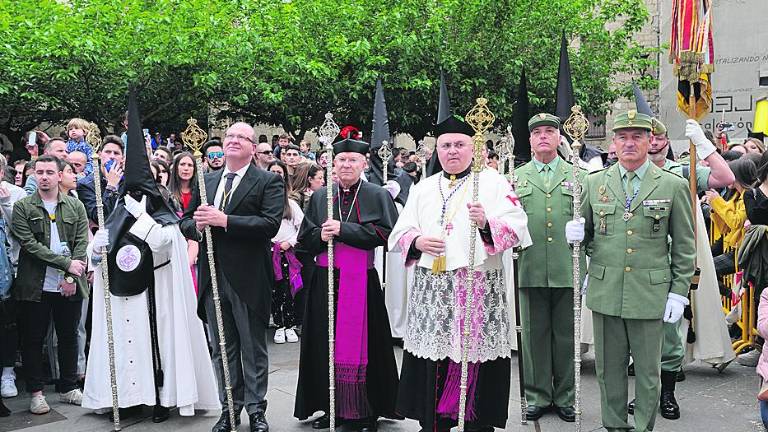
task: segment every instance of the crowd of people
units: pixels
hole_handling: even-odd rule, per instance
[[[529,119],[530,155],[518,154],[518,167],[487,147],[480,172],[472,172],[474,130],[454,115],[439,120],[434,132],[436,144],[426,172],[418,153],[395,147],[386,184],[376,150],[351,127],[333,145],[333,177],[326,180],[327,153],[283,133],[271,144],[246,123],[233,123],[221,138],[210,138],[202,148],[202,164],[171,135],[166,139],[141,129],[133,104],[126,116],[126,134],[104,136],[97,155],[86,140],[89,122],[73,118],[66,126],[67,140],[30,131],[24,142],[32,160],[0,160],[0,339],[2,398],[18,396],[15,372],[19,352],[34,415],[51,411],[42,390],[54,380],[60,401],[112,415],[111,364],[115,366],[120,418],[128,417],[151,405],[153,422],[165,422],[174,406],[183,417],[200,410],[223,410],[212,432],[232,431],[246,410],[252,431],[267,432],[268,328],[275,344],[302,343],[294,415],[300,421],[324,412],[311,423],[316,430],[346,423],[363,432],[376,431],[379,417],[418,420],[423,431],[445,432],[458,423],[463,359],[468,357],[466,430],[484,432],[506,427],[513,351],[520,350],[528,419],[534,421],[552,411],[565,422],[575,422],[574,329],[580,324],[583,344],[594,346],[603,426],[608,430],[652,431],[657,413],[673,421],[681,416],[675,393],[685,361],[700,360],[724,367],[735,357],[730,342],[744,330],[721,314],[721,295],[735,303],[750,285],[759,308],[757,330],[767,335],[768,310],[763,297],[768,201],[768,155],[760,138],[725,146],[690,119],[685,132],[696,148],[696,159],[673,158],[665,125],[657,119],[633,110],[617,115],[608,154],[584,152],[576,168],[558,116],[542,113]],[[328,331],[328,289],[335,292],[336,419],[329,418]],[[582,322],[575,324],[571,247],[581,243],[580,267],[586,276]],[[759,342],[737,360],[754,366],[768,382],[768,358],[760,356]],[[686,344],[716,345],[721,355],[686,359]],[[329,286],[328,240],[334,243],[334,286]],[[694,174],[700,203],[692,205],[686,179]],[[768,424],[768,383],[759,394],[764,421]],[[581,219],[573,219],[574,191],[581,190]],[[636,376],[635,397],[629,401],[627,375]],[[517,347],[514,319],[522,320],[522,346]],[[403,345],[402,367],[398,371],[393,346]],[[519,248],[519,274],[513,274],[512,249]],[[327,194],[333,194],[333,214],[329,216]],[[516,298],[520,303],[520,317],[513,313]],[[0,416],[10,415],[0,399]],[[701,281],[691,282],[698,266]]]

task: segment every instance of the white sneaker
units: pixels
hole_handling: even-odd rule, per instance
[[[12,377],[4,377],[0,382],[0,395],[4,398],[10,398],[15,397],[19,394],[15,383],[15,379]]]
[[[758,363],[761,353],[761,351],[757,349],[754,349],[744,354],[738,355],[736,359],[736,362],[741,365],[749,367],[756,367]]]
[[[293,328],[289,328],[285,330],[285,338],[288,343],[295,343],[299,341],[299,338]]]
[[[80,389],[74,389],[66,393],[59,393],[59,402],[66,403],[80,406],[82,403],[83,395]]]
[[[31,397],[30,408],[30,412],[37,415],[47,414],[50,410],[50,408],[46,401],[45,396],[41,394]]]
[[[274,338],[274,343],[279,344],[284,344],[286,341],[286,332],[285,328],[278,328],[275,333]]]

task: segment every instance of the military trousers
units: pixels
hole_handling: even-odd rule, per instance
[[[528,404],[540,407],[546,407],[553,404],[559,407],[568,407],[574,405],[574,341],[573,292],[572,288],[558,288],[530,287],[520,289],[523,355],[524,363],[525,391]]]
[[[603,426],[609,431],[618,431],[633,430],[637,432],[645,432],[653,430],[660,396],[660,362],[663,331],[661,319],[629,319],[593,312],[596,371],[601,394],[601,411]],[[627,404],[628,400],[628,379],[626,371],[629,361],[630,350],[633,356],[636,376],[635,385],[635,394],[634,429],[628,422]]]
[[[685,354],[683,342],[683,336],[681,333],[681,325],[683,318],[675,323],[663,323],[663,337],[661,361],[661,370],[667,372],[677,372],[681,370]]]

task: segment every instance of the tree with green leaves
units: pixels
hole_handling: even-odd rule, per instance
[[[370,130],[376,78],[383,79],[389,108],[390,131],[409,133],[417,140],[429,133],[435,120],[440,68],[445,71],[455,112],[465,113],[480,94],[488,99],[501,124],[510,124],[514,111],[515,91],[523,65],[527,71],[532,109],[553,110],[560,33],[567,31],[577,100],[589,113],[600,114],[626,89],[613,78],[620,74],[634,74],[647,68],[654,48],[642,47],[632,39],[648,19],[643,0],[424,0],[253,0],[69,0],[15,0],[0,3],[0,132],[18,144],[23,133],[42,123],[56,124],[76,116],[92,120],[108,131],[117,130],[125,108],[128,85],[135,84],[140,89],[143,123],[154,130],[177,131],[184,128],[186,117],[195,116],[205,127],[210,111],[220,116],[277,125],[299,135],[320,125],[325,112],[333,111],[337,120]],[[656,84],[651,78],[643,80],[646,87]]]

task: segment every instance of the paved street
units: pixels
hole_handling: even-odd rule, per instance
[[[690,431],[712,431],[753,432],[762,431],[755,397],[758,387],[758,381],[753,368],[747,368],[734,363],[722,374],[706,366],[690,366],[686,368],[687,380],[678,384],[678,398],[682,411],[682,419],[672,422],[659,417],[655,430],[667,432]],[[48,415],[36,416],[28,413],[28,394],[4,401],[14,412],[11,417],[0,419],[0,432],[23,430],[27,432],[83,432],[112,430],[107,417],[94,415],[79,407],[58,403],[56,395],[51,387],[47,392],[52,411]],[[312,432],[310,422],[300,423],[292,417],[299,353],[299,344],[270,345],[271,362],[268,418],[273,432],[294,431]],[[209,432],[219,413],[202,413],[192,418],[181,418],[175,411],[167,422],[156,426],[150,421],[151,409],[146,409],[144,417],[124,422],[124,432],[166,432],[170,431]],[[599,431],[599,391],[596,382],[593,357],[589,352],[585,358],[582,380],[584,416],[583,431]],[[506,431],[562,431],[573,430],[573,425],[562,422],[553,414],[549,414],[536,423],[530,423],[526,426],[520,425],[518,386],[516,380],[512,385],[513,399],[510,404],[510,414]],[[415,432],[419,430],[418,423],[411,421],[387,421],[379,423],[381,432]],[[243,422],[238,431],[248,432],[247,417],[243,416]],[[516,376],[516,365],[513,365],[513,377]]]

